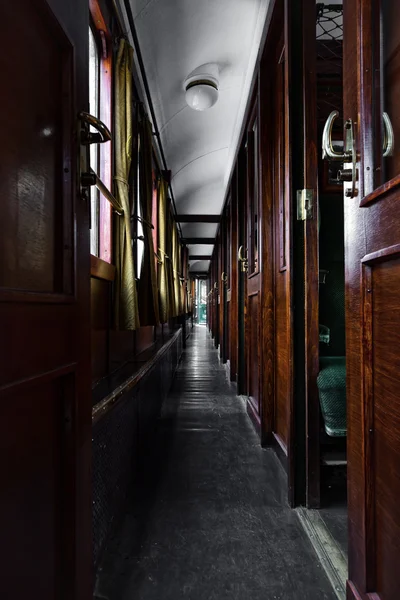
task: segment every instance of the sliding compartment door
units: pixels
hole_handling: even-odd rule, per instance
[[[88,56],[89,6],[82,0],[22,0],[2,3],[0,34],[3,45],[0,62],[4,82],[0,99],[2,126],[0,197],[2,204],[1,226],[0,313],[1,330],[0,421],[2,487],[0,528],[2,538],[1,597],[19,600],[31,597],[47,600],[66,598],[87,600],[92,596],[91,573],[91,394],[89,272],[89,207],[79,193],[80,124],[77,112],[88,110]]]
[[[349,598],[394,600],[400,597],[400,287],[400,50],[399,6],[397,0],[348,0],[344,4],[344,118],[347,124],[345,134],[354,137],[354,153],[350,143],[345,188],[346,327],[347,355],[349,534]]]

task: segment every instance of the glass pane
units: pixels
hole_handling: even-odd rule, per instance
[[[377,104],[379,112],[377,119],[381,126],[381,134],[377,150],[378,156],[377,164],[379,173],[380,161],[381,165],[382,178],[377,178],[377,185],[385,182],[400,174],[400,113],[399,109],[400,95],[400,29],[398,21],[399,11],[399,5],[398,0],[381,0],[380,39],[380,97]],[[394,144],[392,156],[384,156],[386,150],[387,154],[391,127],[393,128]],[[383,118],[384,113],[387,113],[386,125]]]
[[[141,222],[137,219],[137,239],[136,243],[137,269],[137,278],[140,279],[144,249],[144,241],[138,238],[142,237],[142,239],[144,234],[143,230],[143,226]],[[140,176],[140,138],[139,136],[138,145],[138,151],[137,174],[137,178],[136,213],[138,217],[142,217],[142,214],[140,200],[140,187],[141,183]]]
[[[94,116],[99,117],[99,53],[95,37],[91,28],[89,28],[89,112]],[[92,255],[99,255],[99,192],[93,185],[90,190],[91,208],[91,218],[90,249]],[[90,144],[90,166],[97,174],[99,163],[99,155],[98,144]]]
[[[206,313],[207,291],[206,280],[198,280],[200,293],[199,292],[198,315],[198,324],[206,324]]]

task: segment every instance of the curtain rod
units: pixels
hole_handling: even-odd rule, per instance
[[[124,0],[124,4],[128,19],[133,39],[135,49],[144,86],[148,104],[150,109],[153,127],[154,129],[154,136],[156,137],[163,165],[165,171],[169,170],[168,169],[163,148],[155,114],[144,66],[139,44],[139,42],[135,26],[132,12],[129,0]],[[176,216],[177,214],[176,206],[171,183],[168,183],[172,202],[174,215]],[[177,222],[181,239],[183,238],[180,222]],[[120,18],[118,8],[115,6],[118,16],[118,21]],[[113,0],[114,6],[115,4],[115,0]]]

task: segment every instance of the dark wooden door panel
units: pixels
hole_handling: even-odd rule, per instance
[[[18,600],[29,597],[85,600],[92,595],[91,564],[91,521],[90,456],[91,434],[89,250],[89,234],[87,208],[79,196],[80,128],[77,113],[88,108],[88,4],[83,0],[22,0],[2,6],[0,34],[5,50],[1,53],[0,64],[5,83],[0,96],[0,191],[2,206],[0,225],[0,327],[2,340],[0,362],[0,435],[2,442],[1,532],[4,549],[0,573],[2,597]]]
[[[398,596],[399,586],[397,567],[400,562],[400,509],[398,499],[400,488],[400,402],[398,393],[400,381],[400,303],[398,293],[398,283],[400,279],[400,246],[394,246],[368,255],[362,260],[363,340],[362,370],[365,437],[364,466],[368,493],[365,499],[367,554],[366,560],[370,567],[367,573],[368,587],[378,592],[381,597],[390,599]]]
[[[238,336],[239,326],[238,303],[239,290],[238,289],[238,279],[240,275],[238,268],[237,252],[239,247],[238,240],[238,208],[237,204],[238,200],[237,185],[237,168],[236,166],[232,179],[231,189],[232,199],[232,203],[230,225],[230,248],[231,256],[230,263],[231,267],[230,274],[230,294],[229,325],[230,367],[231,381],[238,381]]]
[[[283,442],[286,447],[287,443],[287,433],[288,408],[290,393],[290,379],[288,376],[290,372],[290,341],[288,324],[288,312],[286,302],[287,291],[286,290],[285,281],[280,281],[278,275],[276,290],[276,306],[275,317],[276,339],[276,360],[275,407],[275,423],[274,432]],[[286,279],[285,274],[282,278]]]
[[[287,133],[286,118],[288,113],[286,104],[285,49],[283,35],[275,49],[274,109],[273,168],[273,216],[274,260],[275,329],[275,420],[273,428],[274,433],[287,453],[288,437],[288,428],[291,400],[291,273],[290,264],[288,258],[290,251],[290,209],[291,201],[288,182],[289,166],[286,151],[288,137]]]
[[[246,135],[246,213],[246,246],[248,261],[248,271],[246,285],[247,307],[246,305],[245,343],[244,348],[246,355],[247,394],[249,399],[249,412],[261,434],[262,408],[260,401],[260,369],[262,357],[261,346],[261,325],[260,300],[262,281],[262,264],[260,252],[260,233],[262,226],[259,157],[259,141],[260,137],[259,124],[259,107],[257,96],[253,102]]]
[[[399,390],[400,346],[400,234],[398,170],[399,145],[395,145],[392,157],[385,157],[383,150],[384,133],[382,111],[388,111],[394,127],[398,128],[394,103],[397,96],[400,74],[393,71],[399,43],[398,28],[393,27],[393,12],[398,9],[397,3],[390,0],[384,3],[356,0],[349,0],[344,5],[344,119],[352,118],[356,124],[357,166],[358,170],[357,195],[352,199],[346,182],[345,209],[346,314],[349,524],[349,598],[394,600],[400,597],[400,511],[399,507],[400,485],[400,413]],[[351,87],[358,81],[357,94]]]
[[[0,386],[7,386],[26,378],[36,376],[43,372],[48,372],[55,369],[60,365],[68,364],[73,361],[76,353],[77,334],[75,320],[75,313],[68,304],[59,306],[51,304],[44,305],[38,302],[28,303],[19,302],[14,304],[10,302],[0,304],[0,312],[3,323],[2,328],[2,338],[8,340],[8,346],[2,350],[1,359]],[[46,343],[49,339],[52,343]]]
[[[11,61],[9,52],[1,53],[0,68],[7,83],[2,92],[2,134],[7,151],[2,156],[0,195],[9,199],[3,206],[2,222],[4,229],[0,238],[0,250],[2,257],[0,273],[0,287],[41,292],[71,292],[72,252],[71,222],[72,218],[72,200],[70,191],[72,174],[71,163],[73,52],[73,47],[44,2],[25,2],[21,4],[6,3],[2,12],[2,21],[15,23],[15,27],[2,27],[3,41],[6,48],[13,48]],[[65,282],[63,275],[64,268],[67,272]]]
[[[248,394],[252,407],[255,412],[255,416],[259,421],[260,409],[260,398],[259,381],[260,361],[259,350],[260,328],[260,308],[259,291],[253,293],[248,295],[247,324],[247,336],[248,344],[247,348],[248,362]]]
[[[7,567],[2,577],[3,589],[12,590],[13,598],[26,598],[34,594],[41,598],[51,600],[58,597],[65,577],[71,577],[74,569],[68,551],[68,542],[65,529],[68,524],[68,487],[71,483],[68,449],[73,416],[74,390],[74,374],[65,374],[74,370],[75,364],[24,382],[3,391],[0,400],[2,452],[1,457],[1,470],[3,474],[1,523],[2,538],[7,540]],[[38,577],[38,565],[46,573],[47,577]]]

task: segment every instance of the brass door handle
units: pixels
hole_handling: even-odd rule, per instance
[[[242,272],[247,272],[248,270],[248,265],[247,250],[246,253],[246,257],[243,256],[243,252],[244,248],[243,245],[239,247],[238,252],[238,260],[241,264],[241,268]]]
[[[243,262],[247,260],[247,259],[243,257],[243,249],[244,249],[243,245],[241,245],[238,250],[238,260],[241,262]]]
[[[332,140],[332,131],[334,122],[340,113],[336,110],[331,112],[325,124],[322,137],[322,158],[333,161],[345,161],[348,156],[348,149],[347,147],[343,153],[334,150]],[[388,113],[384,112],[382,113],[383,120],[384,131],[383,148],[383,158],[393,156],[394,148],[394,130]]]
[[[100,120],[86,112],[81,111],[78,116],[81,121],[82,125],[81,134],[81,142],[83,145],[87,145],[95,143],[104,143],[112,139],[111,133],[105,124]],[[90,132],[90,125],[96,129],[96,133]]]
[[[337,110],[331,112],[325,124],[322,139],[322,157],[327,160],[334,161],[340,161],[344,163],[343,168],[338,173],[337,177],[339,181],[346,182],[351,182],[351,187],[347,187],[345,191],[346,197],[354,198],[357,193],[356,184],[358,177],[356,165],[357,163],[357,158],[355,145],[354,126],[352,119],[347,119],[345,125],[346,139],[345,137],[343,152],[338,152],[333,148],[332,139],[332,132],[333,124],[339,114]]]
[[[383,111],[384,136],[383,147],[383,156],[384,158],[393,156],[394,150],[394,133],[391,121],[388,114]]]
[[[339,161],[343,161],[347,158],[344,153],[334,150],[332,142],[332,133],[333,125],[340,113],[336,110],[332,111],[328,117],[323,130],[322,141],[322,157],[324,160]]]

